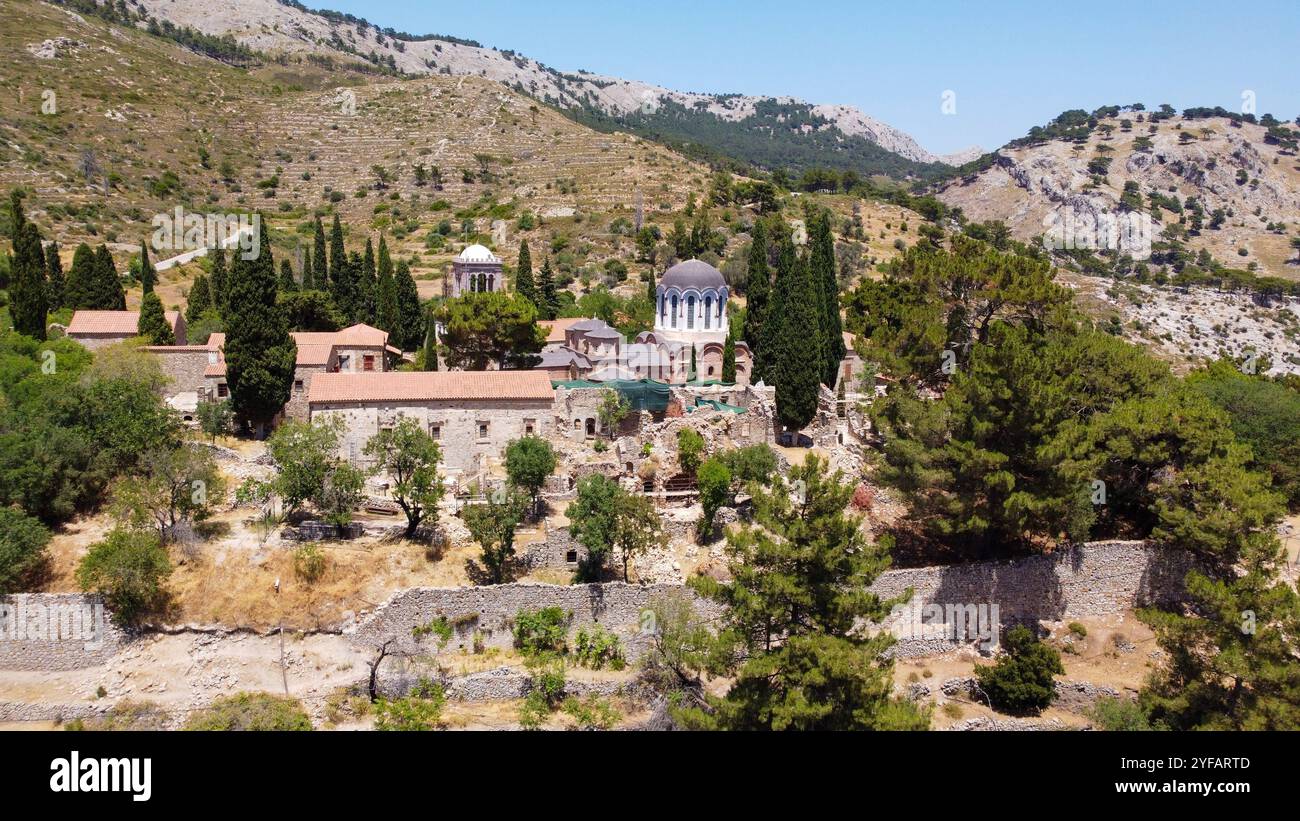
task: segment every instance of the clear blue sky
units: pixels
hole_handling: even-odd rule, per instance
[[[1293,120],[1300,111],[1300,2],[1207,2],[1203,0],[1092,0],[1086,3],[1040,2],[797,1],[751,0],[656,0],[640,3],[587,0],[480,0],[405,2],[394,0],[306,0],[306,6],[335,8],[400,31],[447,34],[522,53],[563,71],[583,69],[689,91],[789,95],[817,102],[850,104],[915,136],[924,147],[941,154],[975,144],[994,148],[1067,109],[1136,102],[1240,109],[1243,90],[1254,91],[1258,112]],[[956,115],[941,113],[941,94],[955,91]]]

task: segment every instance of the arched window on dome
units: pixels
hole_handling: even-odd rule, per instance
[[[675,329],[678,325],[678,297],[675,293],[671,299],[671,326]]]
[[[659,306],[658,304],[659,311],[660,323],[662,326],[666,313],[666,297],[661,293],[658,298]]]
[[[717,317],[719,320],[719,325],[721,326],[721,321],[726,300],[720,297],[717,303]]]
[[[711,328],[712,308],[714,300],[712,294],[707,294],[704,299],[704,327],[706,330]]]
[[[695,325],[696,301],[696,297],[693,295],[687,297],[687,329],[694,329]]]
[[[491,292],[495,290],[495,275],[489,275],[487,278],[487,284],[486,291]]]

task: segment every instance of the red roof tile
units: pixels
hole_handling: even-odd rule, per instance
[[[554,395],[549,373],[538,370],[508,370],[502,371],[389,372],[383,373],[326,373],[313,376],[308,397],[309,404],[354,402],[369,403],[408,401],[413,402],[443,400],[552,400]]]
[[[79,310],[75,311],[66,331],[67,335],[103,335],[132,337],[138,334],[139,311],[117,311]],[[165,319],[174,330],[177,326],[180,317],[177,311],[165,311]]]

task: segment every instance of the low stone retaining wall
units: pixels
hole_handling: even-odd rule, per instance
[[[116,653],[126,636],[111,621],[111,616],[98,597],[76,594],[15,594],[0,597],[0,669],[56,671],[78,669],[103,664]]]
[[[571,635],[583,626],[597,625],[620,636],[627,658],[636,659],[644,650],[649,637],[647,611],[655,597],[681,593],[687,589],[680,585],[632,585],[615,582],[583,585],[509,584],[469,588],[417,588],[397,593],[346,635],[357,646],[374,649],[391,640],[392,652],[413,655],[471,651],[477,646],[507,648],[513,645],[513,619],[521,610],[535,610],[545,607],[559,607],[571,614],[569,629]],[[444,618],[452,629],[452,636],[445,641],[430,631],[416,636],[416,630]],[[694,597],[696,610],[707,618],[716,618],[719,612],[717,604]]]

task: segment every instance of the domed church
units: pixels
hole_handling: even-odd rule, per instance
[[[715,267],[697,259],[690,259],[674,265],[662,275],[656,289],[656,309],[654,331],[639,334],[637,342],[663,345],[675,349],[675,359],[684,373],[688,368],[691,347],[695,349],[696,367],[695,378],[704,381],[721,380],[724,345],[729,332],[728,287],[723,276]],[[748,345],[742,341],[736,341],[736,382],[748,385],[752,364],[752,357]]]
[[[467,247],[453,260],[451,278],[444,278],[444,296],[455,298],[467,293],[481,293],[505,290],[502,260],[481,244],[474,244]]]

